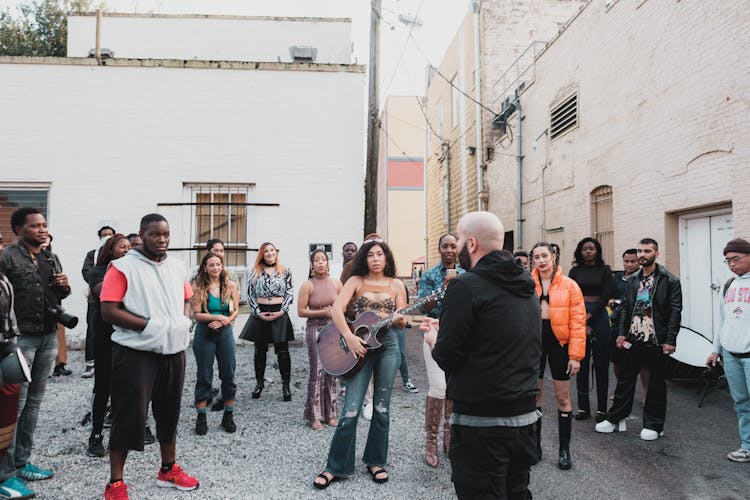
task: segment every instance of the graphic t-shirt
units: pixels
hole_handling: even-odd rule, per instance
[[[630,328],[628,336],[630,340],[638,343],[655,345],[657,344],[652,313],[652,299],[654,288],[654,276],[653,274],[639,277],[639,286],[633,310]]]

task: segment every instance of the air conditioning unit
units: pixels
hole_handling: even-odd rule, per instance
[[[289,48],[290,56],[294,62],[314,62],[317,58],[317,48],[310,46],[292,46]]]

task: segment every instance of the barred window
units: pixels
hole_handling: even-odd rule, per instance
[[[611,186],[604,185],[593,189],[590,196],[591,210],[591,230],[593,237],[599,241],[602,247],[602,256],[605,262],[611,266],[614,264],[614,235],[613,212],[613,191]]]

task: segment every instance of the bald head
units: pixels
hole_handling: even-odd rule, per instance
[[[487,249],[488,251],[499,250],[503,248],[504,238],[504,228],[500,220],[495,214],[485,211],[479,211],[466,214],[460,221],[457,227],[459,237],[463,236],[467,238],[472,237],[478,241],[479,246]]]

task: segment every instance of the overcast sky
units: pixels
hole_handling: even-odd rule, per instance
[[[408,36],[410,26],[404,24],[398,20],[399,14],[409,17],[418,17],[423,26],[413,28],[412,35],[432,64],[439,65],[445,50],[463,19],[470,10],[469,0],[382,0],[381,49],[380,67],[381,95],[422,95],[424,91],[424,70],[427,63]],[[106,0],[105,4],[108,10],[122,12],[188,14],[209,14],[275,16],[330,17],[348,17],[352,19],[352,37],[354,56],[359,64],[367,64],[370,20],[370,0],[274,0],[261,2],[254,0]],[[25,1],[0,0],[0,8],[12,7]]]

